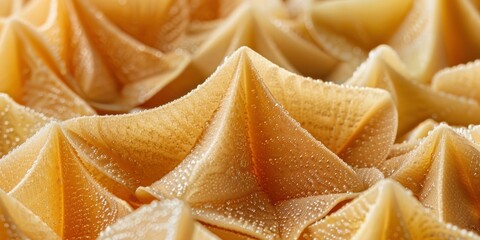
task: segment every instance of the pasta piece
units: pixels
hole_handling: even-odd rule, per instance
[[[382,169],[385,175],[399,182],[406,187],[412,190],[416,197],[426,206],[432,209],[439,220],[451,223],[463,228],[479,232],[478,215],[480,211],[478,203],[479,189],[475,186],[479,185],[480,157],[478,146],[456,132],[445,124],[441,124],[432,131],[414,150],[386,161]]]
[[[98,239],[148,239],[195,240],[217,240],[219,238],[210,232],[199,223],[192,219],[190,210],[184,203],[179,200],[166,200],[161,202],[155,201],[148,205],[145,205],[125,217],[120,219],[101,233]]]
[[[64,134],[64,130],[56,123],[51,123],[22,145],[0,160],[0,188],[20,204],[30,211],[56,233],[59,237],[63,239],[96,237],[103,229],[131,211],[131,207],[123,201],[114,196],[99,184],[88,172],[77,153],[71,145],[68,138]],[[27,218],[19,221],[29,221]]]
[[[480,123],[480,107],[479,103],[462,98],[453,95],[437,92],[426,86],[419,84],[413,80],[408,71],[394,51],[387,46],[380,46],[372,52],[367,60],[345,84],[349,85],[381,88],[390,92],[396,104],[398,112],[398,129],[397,136],[401,136],[409,131],[426,119],[432,119],[439,122],[444,121],[452,125],[464,125]]]
[[[479,236],[438,220],[434,218],[428,209],[424,207],[406,190],[399,184],[391,180],[383,180],[348,204],[338,211],[318,222],[310,226],[303,235],[304,239],[417,239],[479,239]]]

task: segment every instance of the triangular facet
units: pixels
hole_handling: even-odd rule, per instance
[[[405,189],[399,184],[391,180],[383,180],[359,196],[354,200],[336,212],[322,220],[310,226],[303,235],[305,239],[433,239],[478,239],[479,237],[473,233],[462,230],[440,221],[433,217],[429,210],[424,207]]]

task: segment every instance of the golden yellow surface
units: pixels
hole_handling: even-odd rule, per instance
[[[480,2],[476,0],[157,0],[0,0],[0,239],[368,239],[480,239]]]

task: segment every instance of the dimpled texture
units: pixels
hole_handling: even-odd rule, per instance
[[[262,81],[266,84],[262,88],[271,89],[272,97],[279,96],[285,104],[287,110],[291,109],[297,113],[290,121],[296,122],[293,128],[302,128],[301,132],[307,134],[309,141],[319,144],[318,140],[341,136],[329,148],[336,150],[340,157],[347,159],[352,155],[360,155],[364,165],[374,165],[379,158],[387,155],[389,146],[393,143],[396,125],[396,113],[391,100],[385,92],[377,90],[349,88],[313,81],[282,70],[247,48],[242,48],[225,62],[206,82],[193,92],[178,100],[156,109],[128,115],[97,117],[87,117],[65,121],[68,135],[84,155],[91,156],[89,162],[102,172],[101,174],[112,184],[119,184],[130,190],[129,200],[134,200],[133,192],[140,186],[148,186],[172,170],[189,155],[209,127],[214,116],[221,108],[234,85],[232,79],[239,78],[240,69],[248,69],[250,75],[243,76],[241,81],[250,82]],[[313,111],[309,109],[318,106],[309,104],[310,98],[293,98],[300,95],[303,89],[312,89],[313,98],[323,102],[324,108]],[[358,109],[354,108],[355,104],[352,100],[358,91],[373,100],[363,102]],[[343,106],[345,119],[334,126],[330,125],[337,117],[332,109]],[[369,152],[370,143],[382,143],[383,150]],[[312,121],[316,118],[315,125],[306,125],[305,130],[298,122]],[[287,115],[280,102],[274,101],[273,105]],[[260,140],[271,141],[277,145],[274,135],[266,139],[262,135]],[[274,122],[268,124],[265,120],[273,121],[267,118],[253,121],[274,126]],[[255,105],[256,98],[242,105]],[[379,123],[384,123],[373,131],[371,126]],[[321,144],[327,153],[333,155],[328,148]],[[374,102],[373,99],[383,99],[379,102]],[[306,152],[303,158],[310,158]],[[296,88],[289,87],[299,83]]]
[[[184,203],[179,200],[165,200],[161,202],[155,201],[138,209],[127,216],[118,220],[116,223],[110,226],[101,233],[98,239],[113,239],[117,240],[124,239],[155,239],[189,240],[216,240],[220,239],[207,230],[199,223],[194,220],[189,209]]]
[[[409,191],[404,189],[399,183],[391,180],[382,180],[370,189],[359,196],[353,201],[338,211],[318,222],[310,226],[303,234],[304,239],[479,239],[471,232],[461,230],[449,224],[439,221],[433,217],[429,210],[423,207],[412,195]]]
[[[355,73],[345,84],[356,86],[365,86],[385,89],[390,92],[396,104],[398,112],[398,135],[404,134],[425,120],[430,118],[437,121],[444,121],[453,125],[461,125],[476,124],[480,123],[480,106],[477,102],[456,96],[435,91],[427,86],[419,84],[410,76],[409,72],[397,55],[389,46],[380,46],[371,52],[369,58],[357,69]]]
[[[472,29],[479,26],[479,14],[473,1],[466,0],[462,1],[434,0],[382,1],[384,2],[351,0],[341,1],[312,1],[303,1],[303,10],[307,18],[307,27],[312,38],[331,55],[347,63],[352,59],[357,63],[366,56],[369,51],[381,44],[387,44],[397,51],[401,58],[406,64],[410,72],[417,82],[430,83],[435,72],[445,67],[477,59],[480,51],[477,32]],[[356,68],[350,68],[352,72]]]
[[[340,1],[298,0],[0,0],[0,204],[0,239],[243,239],[480,239],[479,180],[480,106],[477,80],[480,52],[480,2],[476,0],[344,0]]]
[[[448,126],[441,124],[433,129],[413,150],[404,154],[387,160],[382,168],[385,175],[401,183],[412,191],[419,200],[426,206],[434,210],[433,212],[442,220],[456,225],[462,228],[477,231],[479,227],[478,218],[479,211],[478,202],[479,189],[476,187],[479,183],[478,173],[480,166],[478,145]]]
[[[360,176],[349,166],[314,137],[287,113],[275,99],[276,90],[268,87],[268,83],[278,81],[275,74],[276,67],[248,49],[242,48],[227,61],[218,71],[224,71],[228,65],[235,65],[232,79],[218,109],[210,120],[207,128],[192,151],[179,166],[148,188],[140,188],[137,192],[140,198],[180,198],[192,205],[194,216],[211,225],[255,237],[295,239],[307,225],[327,213],[338,203],[351,197],[353,192],[361,191],[366,187]],[[384,92],[340,87],[318,82],[308,82],[308,78],[298,81],[312,84],[320,96],[325,97],[325,106],[331,105],[329,94],[344,96],[343,101],[350,103],[348,93],[355,90],[382,96]],[[323,128],[327,127],[329,116],[327,111],[316,116],[327,119]],[[382,110],[387,106],[392,107],[390,99],[386,98]],[[282,74],[286,79],[285,83],[295,75]],[[370,117],[367,121],[375,121],[374,115]],[[206,82],[219,80],[211,78]],[[334,133],[326,131],[325,135]],[[278,89],[282,85],[274,85]],[[372,106],[376,111],[378,106]]]
[[[33,135],[42,127],[52,120],[43,115],[16,103],[6,94],[0,94],[0,132],[2,141],[0,145],[0,157],[5,155],[17,146]]]
[[[29,15],[25,18],[32,23],[41,27],[42,32],[48,41],[55,43],[52,50],[65,62],[66,71],[70,76],[71,85],[78,95],[82,96],[94,107],[107,112],[124,112],[143,103],[149,99],[170,81],[180,74],[181,70],[188,64],[188,58],[185,54],[165,54],[136,41],[118,29],[98,10],[85,1],[45,0],[43,4],[36,4],[30,11],[34,12],[48,11],[43,18],[39,17],[34,18]],[[46,9],[44,5],[49,5]]]
[[[438,72],[434,77],[432,81],[432,88],[438,91],[449,93],[455,95],[472,99],[480,103],[480,97],[478,75],[480,75],[480,61],[476,59],[476,61],[466,64],[444,69]]]
[[[64,69],[59,61],[54,56],[39,33],[33,30],[31,26],[17,20],[12,20],[5,23],[0,30],[0,64],[4,70],[0,71],[0,80],[2,83],[0,87],[0,91],[6,93],[18,102],[46,115],[60,119],[65,119],[85,115],[92,115],[96,113],[85,101],[73,93],[62,80],[66,78],[62,73]]]
[[[16,148],[12,153],[2,159],[0,163],[0,188],[20,204],[30,210],[46,225],[61,238],[72,239],[83,237],[96,237],[100,231],[120,217],[125,215],[131,211],[131,207],[107,191],[93,179],[83,165],[82,161],[57,123],[51,123],[40,131],[20,147]]]
[[[299,24],[288,17],[288,10],[284,3],[268,0],[257,3],[253,1],[191,1],[184,0],[155,2],[147,1],[36,0],[18,14],[18,18],[26,21],[37,27],[52,45],[51,49],[65,64],[69,87],[101,113],[111,113],[126,112],[136,107],[146,107],[157,106],[177,98],[185,94],[207,78],[223,60],[241,46],[248,46],[283,68],[316,78],[324,76],[335,67],[336,60],[325,53],[312,42],[299,34],[303,29]],[[153,24],[157,31],[150,31]]]
[[[24,206],[14,198],[10,196],[4,191],[0,190],[0,238],[5,239],[62,239],[36,215]]]

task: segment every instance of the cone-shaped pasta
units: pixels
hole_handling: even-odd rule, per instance
[[[478,146],[457,133],[451,128],[443,124],[435,128],[414,150],[386,161],[382,169],[386,175],[396,180],[411,190],[425,206],[433,209],[438,219],[454,224],[462,228],[473,230],[479,233],[480,229],[479,219],[480,211],[477,197],[480,196],[480,189],[476,186],[480,185],[480,150]]]
[[[192,206],[194,216],[201,221],[219,228],[259,238],[273,238],[296,239],[307,225],[327,214],[336,204],[351,197],[350,192],[357,192],[366,187],[358,175],[339,158],[310,134],[283,109],[268,89],[266,77],[259,68],[263,64],[255,64],[257,56],[246,50],[242,50],[232,57],[236,64],[232,80],[220,106],[211,119],[207,128],[192,151],[177,168],[149,187],[141,188],[137,191],[140,198],[181,198]]]
[[[396,50],[408,68],[415,80],[425,83],[429,83],[434,73],[442,68],[476,59],[480,56],[480,44],[474,39],[480,39],[480,35],[475,31],[480,25],[480,17],[478,9],[472,1],[425,0],[411,1],[394,0],[378,2],[373,0],[364,1],[354,0],[344,1],[311,1],[306,5],[307,25],[314,39],[330,54],[344,61],[356,61],[372,49],[381,44],[387,44]]]
[[[29,10],[37,14],[25,14],[28,20],[39,27],[39,29],[54,46],[55,51],[66,64],[68,72],[72,74],[74,79],[71,84],[73,89],[87,100],[94,107],[103,111],[127,111],[147,101],[171,81],[177,77],[188,64],[190,58],[186,55],[178,52],[165,54],[138,41],[121,31],[114,25],[97,9],[92,6],[88,1],[80,0],[41,0]],[[46,12],[40,16],[41,12]]]
[[[260,56],[249,51],[245,51],[251,59],[251,64],[273,96],[293,118],[297,121],[314,137],[349,164],[358,167],[367,167],[374,166],[385,158],[389,148],[395,137],[397,126],[397,114],[390,97],[383,92],[378,92],[373,89],[345,88],[331,84],[327,84],[300,77],[277,67]]]
[[[383,1],[374,7],[369,6],[375,1],[362,1],[349,0],[345,1],[312,1],[305,6],[306,20],[306,27],[311,35],[313,40],[319,45],[323,47],[328,54],[336,58],[341,62],[330,76],[327,79],[339,82],[344,82],[353,73],[356,68],[367,56],[369,50],[386,41],[393,34],[393,30],[398,26],[411,5],[411,1]],[[342,18],[334,17],[341,15]],[[382,22],[377,20],[382,18]]]
[[[98,239],[149,239],[194,240],[217,240],[219,238],[207,230],[199,223],[194,220],[189,209],[184,203],[179,200],[165,200],[160,202],[155,201],[138,209],[127,216],[119,220],[101,233]]]
[[[207,73],[212,72],[225,56],[230,54],[241,46],[248,46],[266,58],[285,69],[302,74],[307,76],[319,78],[329,72],[334,67],[336,60],[326,54],[319,48],[315,45],[299,36],[295,31],[292,21],[288,16],[286,8],[282,2],[275,0],[264,0],[262,1],[245,1],[238,5],[232,13],[227,17],[223,19],[221,25],[216,28],[210,35],[208,40],[203,43],[195,53],[195,65]]]
[[[47,46],[46,43],[36,31],[21,21],[13,19],[9,19],[0,29],[0,66],[2,66],[0,73],[0,92],[6,93],[18,102],[37,111],[59,119],[66,119],[78,116],[87,115],[91,115],[95,113],[82,99],[70,90],[64,82],[68,78],[65,74],[65,70],[63,66]]]
[[[62,127],[53,122],[45,127],[25,143],[0,160],[0,188],[34,214],[59,236],[64,239],[95,237],[106,227],[131,211],[130,206],[107,191],[92,177],[84,166],[79,155],[71,144]]]
[[[423,121],[430,118],[436,121],[444,121],[453,125],[464,125],[480,123],[480,105],[473,101],[469,101],[463,98],[452,95],[436,92],[426,86],[421,85],[413,81],[408,72],[394,51],[387,46],[381,46],[370,53],[369,59],[360,66],[353,76],[345,84],[349,85],[382,88],[390,92],[397,106],[398,114],[398,136],[401,136]]]
[[[438,220],[412,196],[410,192],[397,183],[391,180],[383,180],[370,189],[365,192],[336,212],[311,226],[303,233],[304,239],[369,239],[373,240],[390,239],[480,239],[479,236]]]
[[[0,157],[1,157],[33,135],[50,120],[50,119],[45,116],[30,109],[24,107],[14,102],[11,98],[4,94],[0,94],[0,136],[2,136],[2,140],[0,143]]]
[[[465,65],[461,65],[450,68],[447,68],[437,73],[434,77],[432,83],[432,88],[436,90],[456,95],[473,99],[478,102],[480,102],[480,60],[475,61]]]
[[[302,124],[294,128],[304,128],[302,132],[315,138],[308,141],[321,142],[328,148],[349,164],[361,167],[378,165],[385,158],[394,139],[396,126],[396,113],[392,102],[387,93],[373,89],[348,88],[306,79],[277,67],[249,49],[243,48],[232,56],[200,87],[186,96],[159,108],[138,113],[116,116],[92,117],[80,118],[65,122],[66,132],[71,140],[89,163],[109,187],[110,191],[118,195],[118,189],[127,189],[130,193],[121,197],[129,201],[135,201],[133,194],[139,186],[147,186],[158,180],[177,166],[195,147],[208,129],[214,116],[229,98],[224,97],[234,89],[240,89],[234,79],[242,69],[249,69],[250,73],[243,82],[253,82],[266,88],[276,105],[275,108],[285,113],[285,108],[294,119]],[[307,159],[311,157],[304,154],[303,158]],[[250,100],[250,104],[255,104],[255,100]],[[277,120],[268,118],[269,122]]]

